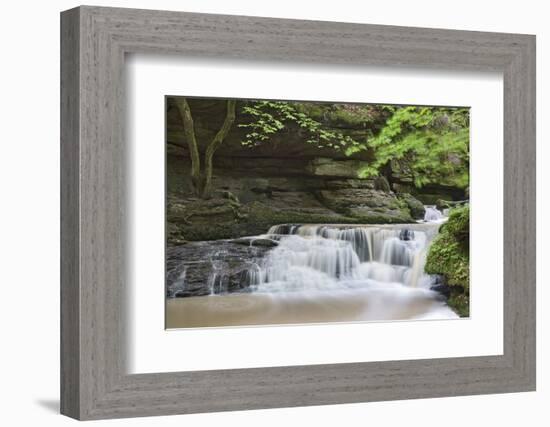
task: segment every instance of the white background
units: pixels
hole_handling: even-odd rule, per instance
[[[2,280],[1,284],[2,366],[0,418],[5,425],[63,426],[73,422],[58,415],[59,305],[59,107],[59,11],[79,4],[71,1],[29,2],[3,4],[1,30],[3,50],[0,85],[1,125],[0,184],[2,197],[0,245]],[[550,65],[548,14],[542,1],[485,1],[456,0],[451,2],[394,0],[390,2],[365,2],[342,0],[335,2],[281,0],[265,2],[254,0],[190,0],[184,1],[96,1],[103,5],[296,18],[493,31],[537,33],[538,77],[538,218],[542,219],[547,211],[548,187],[544,184],[550,179],[548,147],[541,143],[549,137],[549,125],[542,120],[550,115],[548,84]],[[109,421],[109,425],[140,426],[156,425],[225,426],[333,425],[360,426],[462,426],[485,423],[503,426],[547,426],[549,417],[550,375],[547,364],[549,343],[547,298],[550,294],[545,284],[549,278],[543,267],[548,257],[548,225],[539,220],[538,317],[538,392],[526,393],[270,410]]]
[[[502,178],[503,174],[502,157],[502,77],[500,73],[481,73],[416,70],[395,70],[379,67],[367,67],[351,71],[343,67],[303,66],[298,70],[290,65],[268,63],[200,60],[133,55],[127,59],[128,96],[127,101],[132,193],[128,219],[131,224],[130,287],[129,305],[131,314],[128,323],[131,327],[130,372],[135,373],[279,366],[502,354]],[[165,129],[164,106],[166,94],[173,95],[293,99],[314,99],[327,101],[380,103],[471,106],[471,242],[471,283],[472,309],[470,319],[338,324],[195,329],[164,331],[164,212],[165,156],[164,137]],[[215,346],[223,349],[223,357],[216,351],[197,350]],[[179,355],[166,359],[165,354]]]

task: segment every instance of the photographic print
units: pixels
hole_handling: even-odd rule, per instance
[[[166,96],[166,252],[166,328],[186,328],[435,319],[455,319],[469,316],[469,174],[470,112],[469,107],[373,104]]]

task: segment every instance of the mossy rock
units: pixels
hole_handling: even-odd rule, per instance
[[[469,289],[470,283],[469,272],[470,268],[469,257],[469,205],[465,206],[451,210],[447,223],[441,226],[439,235],[434,240],[430,248],[427,258],[425,268],[425,272],[429,274],[440,274],[445,278],[445,282],[451,289],[451,295],[447,303],[461,316],[467,316],[469,313]]]
[[[408,193],[403,193],[398,195],[398,198],[404,201],[404,203],[408,206],[411,216],[415,219],[423,219],[425,214],[425,209],[423,203],[410,194]]]
[[[425,270],[428,274],[441,274],[445,276],[446,282],[449,286],[460,286],[469,291],[469,206],[453,209],[450,213],[447,223],[441,226],[440,231],[431,246],[427,258]]]

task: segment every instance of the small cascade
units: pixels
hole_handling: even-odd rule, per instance
[[[242,285],[248,287],[256,287],[262,284],[264,280],[264,274],[260,266],[256,263],[251,263],[250,267],[242,271]]]
[[[213,264],[213,268],[208,280],[208,287],[210,295],[222,294],[226,293],[230,290],[255,288],[263,283],[264,279],[264,272],[260,266],[254,262],[247,262],[233,268],[228,265],[222,266]]]
[[[307,225],[285,224],[271,227],[266,236],[276,236],[280,244],[271,250],[254,268],[250,275],[254,276],[252,283],[258,283],[252,288],[258,292],[281,292],[295,290],[331,290],[373,286],[377,283],[395,283],[410,287],[422,286],[429,287],[430,280],[423,270],[427,250],[439,227],[438,223],[406,225],[374,225],[356,226],[334,225]]]
[[[279,225],[271,226],[267,234],[268,235],[283,235],[294,234],[296,230],[300,227],[300,225],[292,224],[283,224]]]
[[[360,264],[360,260],[349,242],[333,239],[315,237],[307,238],[297,235],[289,235],[280,241],[279,246],[270,252],[264,261],[263,266],[265,274],[265,282],[277,282],[294,281],[293,275],[298,271],[301,277],[305,271],[313,271],[325,274],[330,280],[346,277]]]
[[[411,267],[416,253],[415,248],[412,246],[407,244],[408,242],[403,241],[398,238],[393,237],[384,241],[383,249],[381,259],[382,264]]]
[[[185,266],[184,265],[182,270],[179,274],[176,279],[168,288],[168,296],[171,297],[175,297],[185,289],[185,282],[187,271],[187,267]]]
[[[212,271],[208,279],[208,287],[210,291],[210,295],[218,294],[223,292],[227,289],[225,277],[226,264],[225,260],[226,256],[226,250],[219,250],[211,255],[210,260]]]
[[[434,205],[427,205],[426,204],[425,209],[424,221],[428,222],[439,221],[443,220],[445,218],[442,212],[438,210],[436,206]]]
[[[210,295],[214,295],[218,293],[218,294],[222,292],[224,287],[223,284],[223,275],[220,275],[217,271],[213,271],[210,275],[208,279],[208,287],[210,291]]]
[[[441,221],[429,221],[424,223],[397,225],[346,225],[284,224],[272,226],[265,235],[253,236],[248,239],[267,239],[276,240],[277,244],[265,251],[264,255],[237,263],[228,260],[227,248],[216,252],[210,258],[211,269],[208,279],[208,292],[213,295],[242,291],[268,293],[295,291],[353,289],[396,284],[412,288],[419,287],[429,289],[431,277],[424,273],[425,258],[431,241],[438,231]],[[434,208],[435,214],[429,218],[440,217],[441,213]],[[180,281],[185,282],[185,271]],[[173,286],[180,284],[178,279]]]
[[[299,227],[296,231],[298,234],[305,237],[310,236],[319,236],[326,239],[339,240],[349,242],[361,262],[371,261],[373,259],[372,238],[372,230],[367,228],[336,228],[328,226],[309,226],[308,225]]]

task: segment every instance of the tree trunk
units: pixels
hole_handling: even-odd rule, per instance
[[[213,157],[215,152],[219,147],[229,132],[235,119],[235,112],[236,100],[227,100],[227,110],[224,122],[222,126],[213,139],[206,148],[204,160],[204,166],[203,187],[201,193],[201,197],[209,197],[211,189],[213,166]]]
[[[181,118],[184,126],[184,133],[188,147],[191,163],[191,174],[192,183],[197,193],[200,194],[203,189],[203,185],[200,172],[201,166],[199,151],[194,129],[194,124],[190,108],[186,99],[187,98],[176,98],[176,102],[179,109]]]

